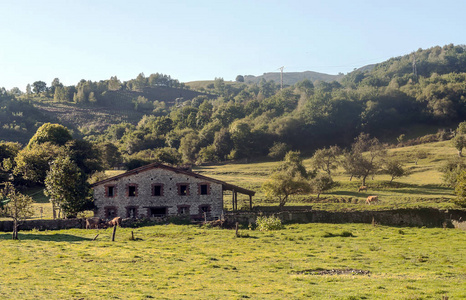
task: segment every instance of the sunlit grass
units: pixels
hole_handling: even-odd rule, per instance
[[[419,299],[439,299],[446,294],[452,299],[466,298],[466,258],[463,247],[466,232],[454,229],[376,227],[366,224],[292,224],[279,231],[265,232],[241,230],[248,237],[236,238],[234,230],[208,229],[195,226],[163,225],[133,229],[119,227],[115,242],[110,242],[111,230],[67,230],[48,232],[20,232],[20,241],[10,241],[10,234],[0,234],[2,277],[0,284],[0,297],[20,299],[81,299],[237,299],[241,298],[264,299]],[[371,275],[313,275],[302,271],[322,269],[357,269],[369,271]],[[132,230],[137,240],[129,240]],[[352,236],[345,237],[344,232],[349,232]],[[99,233],[96,241],[91,240]]]
[[[455,207],[451,200],[454,196],[453,189],[444,185],[442,178],[442,173],[438,170],[447,159],[453,158],[458,154],[449,141],[439,142],[399,148],[389,149],[387,155],[394,156],[403,162],[405,169],[409,170],[409,176],[397,178],[390,184],[390,176],[382,174],[375,175],[373,179],[369,177],[366,182],[369,191],[358,193],[358,188],[362,182],[354,177],[352,181],[341,166],[331,175],[338,184],[334,188],[321,195],[322,200],[316,202],[316,195],[305,195],[295,196],[289,201],[289,205],[311,205],[316,208],[335,210],[346,209],[355,210],[368,209],[364,202],[368,195],[378,195],[382,201],[369,209],[413,208],[422,207],[451,208]],[[212,166],[204,166],[195,168],[196,172],[256,191],[254,201],[255,205],[274,205],[274,199],[268,199],[261,189],[262,185],[267,179],[280,162],[260,162],[247,164],[228,164]],[[414,155],[418,151],[427,151],[427,158],[415,162]],[[312,170],[312,162],[311,158],[305,158],[304,164],[308,170]],[[244,197],[238,200],[247,208],[248,198]],[[227,209],[231,206],[227,199]]]

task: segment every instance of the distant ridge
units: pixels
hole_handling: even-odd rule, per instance
[[[283,72],[283,81],[284,85],[293,85],[305,79],[307,79],[313,82],[320,81],[329,82],[338,81],[345,76],[342,74],[336,75],[332,75],[310,71],[303,72]],[[268,81],[272,80],[277,83],[281,82],[280,81],[280,72],[272,72],[268,73],[258,76],[248,75],[244,76],[245,83],[259,83],[262,78]]]

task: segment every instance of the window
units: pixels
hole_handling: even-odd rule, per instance
[[[128,189],[128,196],[132,197],[136,196],[136,187],[134,186],[129,186]]]
[[[167,207],[153,207],[149,208],[149,217],[162,217],[167,215]]]
[[[199,195],[209,195],[210,193],[210,188],[209,184],[206,184],[202,183],[204,184],[199,184]]]
[[[117,208],[112,206],[113,207],[104,207],[105,215],[106,218],[108,219],[112,219],[116,217],[117,217]]]
[[[153,184],[152,187],[152,196],[163,196],[163,184]]]
[[[127,185],[127,196],[130,197],[137,197],[138,193],[138,185],[136,184],[131,184]]]
[[[210,206],[206,205],[203,205],[198,208],[200,208],[200,212],[203,213],[209,213],[210,211]]]
[[[126,208],[127,212],[127,218],[137,218],[137,207],[128,207]]]
[[[189,206],[179,206],[178,209],[178,214],[181,215],[188,215],[190,214],[189,210]]]
[[[105,185],[106,193],[106,197],[115,197],[116,195],[116,186],[112,185],[107,185],[106,187]]]
[[[178,184],[178,194],[181,196],[185,196],[189,195],[189,185],[187,184]]]

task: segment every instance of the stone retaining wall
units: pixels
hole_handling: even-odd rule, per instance
[[[265,212],[253,211],[255,212],[239,212],[226,214],[225,218],[227,222],[237,222],[246,224],[250,223],[254,223],[259,214],[268,215],[276,215],[284,222],[313,223],[370,223],[375,222],[381,225],[395,226],[436,227],[443,227],[445,222],[448,224],[453,224],[457,227],[461,227],[462,221],[466,219],[466,211],[460,210],[445,210],[427,209],[404,209],[381,211],[367,211],[345,212],[332,212],[316,210],[302,210],[274,212],[269,211]]]
[[[426,209],[405,209],[381,211],[332,212],[316,210],[291,210],[278,212],[274,212],[270,210],[246,212],[225,213],[225,222],[233,224],[237,222],[244,224],[255,223],[258,215],[277,215],[284,222],[311,223],[369,223],[376,222],[377,224],[390,226],[439,227],[447,225],[466,230],[466,211],[462,210],[441,210],[424,208]],[[22,222],[19,228],[20,230],[55,230],[77,228],[85,228],[85,219],[58,219],[56,220],[29,220]],[[13,221],[0,221],[0,231],[11,232],[13,225]]]

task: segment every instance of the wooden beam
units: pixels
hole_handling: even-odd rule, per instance
[[[250,206],[250,210],[252,210],[252,195],[249,195],[249,200],[250,204],[249,202]]]

